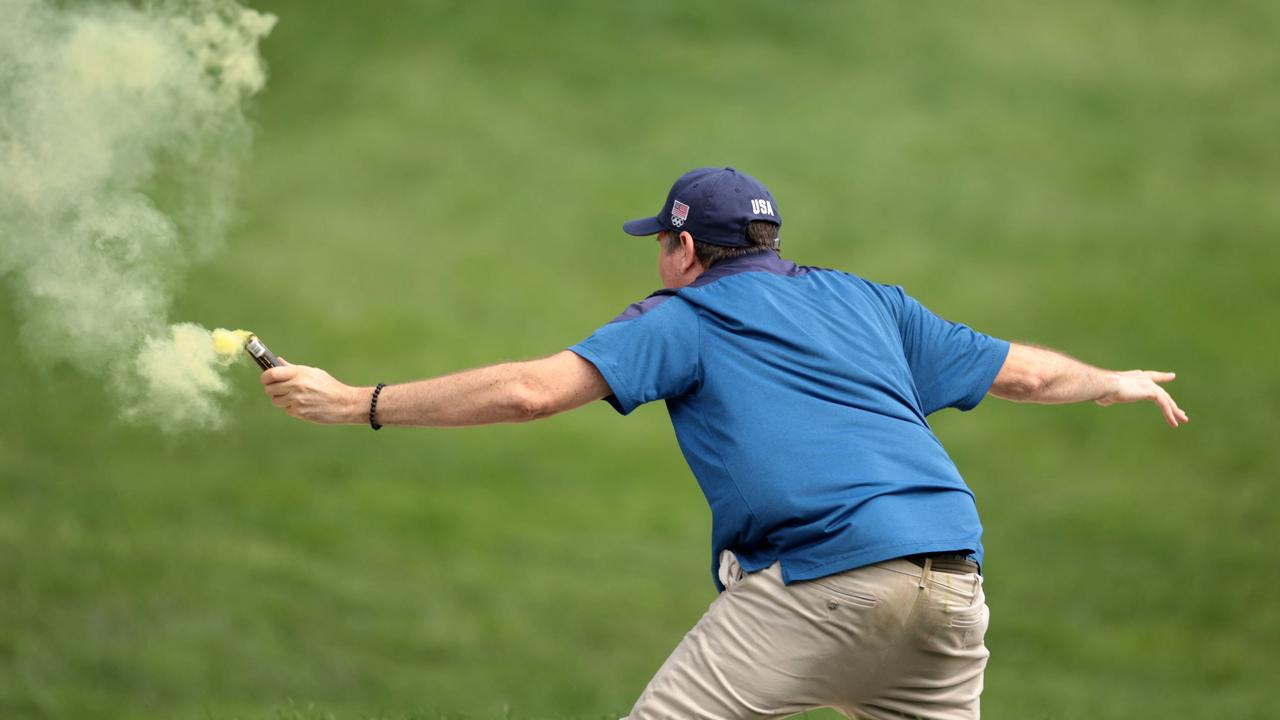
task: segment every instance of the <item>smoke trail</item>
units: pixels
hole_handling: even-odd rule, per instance
[[[207,331],[187,323],[166,327],[171,294],[187,265],[218,249],[228,221],[236,171],[251,139],[242,104],[265,85],[265,72],[256,47],[273,27],[276,18],[244,8],[232,0],[195,0],[171,6],[112,6],[70,9],[35,0],[0,0],[0,253],[0,275],[8,276],[23,323],[22,340],[41,359],[69,362],[84,371],[108,378],[130,417],[153,417],[168,429],[217,425],[219,417],[215,396],[226,391]]]

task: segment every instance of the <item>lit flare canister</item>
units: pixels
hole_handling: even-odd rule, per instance
[[[245,350],[264,371],[271,368],[281,366],[281,362],[260,340],[256,335],[250,335],[246,341],[244,347]]]

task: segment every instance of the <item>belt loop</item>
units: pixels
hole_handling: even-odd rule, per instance
[[[932,561],[932,557],[925,557],[922,571],[918,583],[918,588],[923,590],[926,586],[926,582],[928,579],[931,571]]]

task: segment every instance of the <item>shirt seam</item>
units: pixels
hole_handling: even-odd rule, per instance
[[[612,365],[583,343],[579,343],[567,348],[594,365],[604,378],[612,393],[626,411],[620,414],[627,415],[636,408],[635,397],[630,387]],[[619,388],[614,385],[621,386],[622,394],[618,392]]]
[[[963,409],[967,410],[975,409],[985,398],[1008,357],[1011,345],[1008,341],[988,336],[994,341],[997,347],[1003,345],[1003,352],[992,353],[988,361],[989,367],[985,370],[983,378],[985,382],[979,383],[982,392],[977,392],[977,387],[973,394],[977,396],[973,403]]]
[[[746,499],[739,484],[733,474],[729,471],[720,448],[712,445],[718,462],[725,476],[733,487],[744,507],[747,511],[753,525],[759,525],[759,519],[751,505]],[[702,313],[695,309],[695,314],[697,331],[699,383],[699,391],[701,388],[701,384],[703,361],[702,327],[703,319]],[[705,438],[711,436],[708,424],[703,412],[699,411],[694,413],[702,426]],[[717,553],[724,548],[716,548]]]
[[[600,366],[604,361],[602,356],[591,352],[601,361],[591,360],[601,372],[614,395],[625,408],[625,412],[620,413],[625,416],[629,414],[641,405],[645,404],[650,401],[642,400],[613,364],[605,363],[609,372],[605,374],[605,368]],[[661,308],[669,304],[664,301],[655,304],[641,313],[625,320],[615,320],[607,323],[605,327],[622,322],[641,322],[647,317],[651,320]],[[661,297],[681,300],[684,307],[695,314],[695,320],[700,319],[693,305],[676,294],[672,293]],[[624,403],[610,378],[616,379],[626,393],[626,402]],[[569,349],[575,348],[588,342],[591,338],[587,338]],[[701,364],[699,356],[699,383],[701,378]],[[700,341],[700,325],[694,325],[698,332]],[[675,304],[671,307],[680,307]],[[674,309],[667,312],[675,312]]]

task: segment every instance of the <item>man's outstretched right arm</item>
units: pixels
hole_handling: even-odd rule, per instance
[[[377,419],[380,424],[425,427],[448,427],[530,421],[578,407],[611,394],[609,386],[593,365],[569,350],[545,358],[484,367],[424,380],[384,387],[377,402]],[[274,404],[297,418],[320,424],[363,424],[369,421],[373,388],[347,386],[319,368],[287,364],[263,372],[262,383]]]
[[[1188,416],[1159,384],[1173,381],[1174,373],[1142,370],[1116,371],[1097,368],[1050,349],[1013,342],[1006,360],[989,391],[991,395],[1013,401],[1049,404],[1059,404],[1093,401],[1102,406],[1150,400],[1159,406],[1168,424],[1175,428],[1188,420]]]

